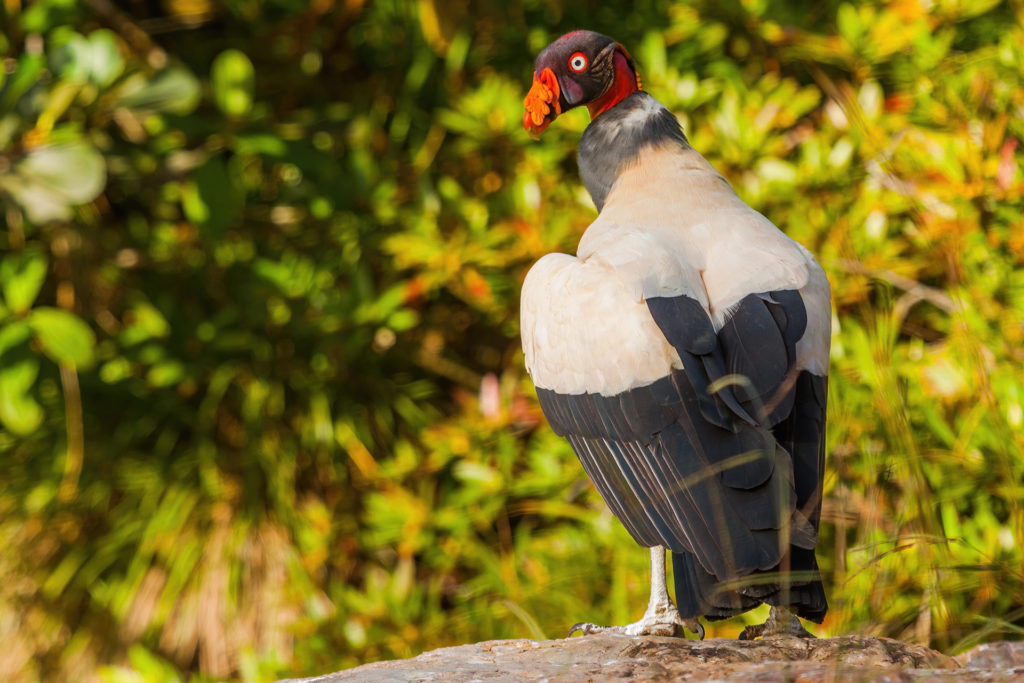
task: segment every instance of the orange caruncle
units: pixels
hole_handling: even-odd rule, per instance
[[[526,129],[531,132],[541,132],[546,126],[545,120],[554,108],[555,116],[561,114],[559,102],[560,90],[556,77],[550,68],[545,68],[534,79],[532,87],[524,99],[524,106],[525,110],[523,124]]]

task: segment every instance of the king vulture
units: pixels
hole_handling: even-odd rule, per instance
[[[786,632],[808,635],[795,615],[820,624],[828,608],[815,557],[822,496],[826,402],[831,322],[829,281],[812,255],[739,198],[725,178],[691,146],[674,116],[642,87],[631,57],[619,43],[599,33],[575,30],[552,43],[536,58],[533,84],[525,100],[524,128],[538,135],[562,112],[586,104],[592,119],[579,141],[578,160],[581,177],[600,213],[581,237],[575,256],[553,252],[531,267],[521,290],[521,331],[526,367],[534,381],[542,410],[554,431],[568,440],[604,502],[640,545],[651,548],[652,582],[650,603],[642,621],[618,628],[579,623],[571,631],[682,635],[682,626],[704,637],[699,618],[725,619],[766,603],[772,606],[767,623],[745,629],[741,639]],[[666,588],[665,548],[671,552],[677,606],[673,606]]]

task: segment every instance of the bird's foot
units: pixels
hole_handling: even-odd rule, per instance
[[[672,603],[662,605],[655,605],[649,606],[647,611],[641,620],[630,624],[619,626],[602,626],[587,622],[576,623],[570,630],[567,636],[571,636],[578,631],[585,635],[601,633],[615,633],[633,636],[643,635],[685,637],[685,629],[696,633],[699,639],[703,640],[705,635],[704,628],[697,619],[683,619]]]
[[[768,620],[762,624],[747,626],[739,636],[739,640],[752,640],[760,637],[789,636],[801,638],[816,638],[804,628],[799,618],[784,608],[772,606]]]

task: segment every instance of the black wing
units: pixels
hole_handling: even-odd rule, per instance
[[[755,573],[777,573],[780,563],[814,572],[817,516],[800,512],[820,499],[824,379],[794,374],[795,346],[806,328],[806,313],[798,292],[787,291],[750,295],[742,300],[717,335],[703,307],[689,297],[655,298],[647,301],[652,317],[683,360],[683,368],[651,384],[608,397],[594,394],[566,395],[538,388],[542,409],[556,432],[567,437],[599,493],[637,542],[647,546],[663,545],[673,550],[678,602],[682,616],[726,617],[765,602],[792,604],[803,617],[820,620],[826,608],[819,581],[780,582],[775,580],[736,582]],[[813,595],[800,595],[806,582],[818,584]],[[740,385],[722,381],[729,374],[747,378]],[[813,459],[809,450],[815,438]]]

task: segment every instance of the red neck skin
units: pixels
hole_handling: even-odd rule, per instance
[[[622,52],[616,51],[614,55],[614,65],[615,73],[613,81],[607,92],[599,98],[587,105],[591,116],[591,120],[612,107],[631,94],[639,89],[638,80],[634,71],[629,65],[627,58]]]

